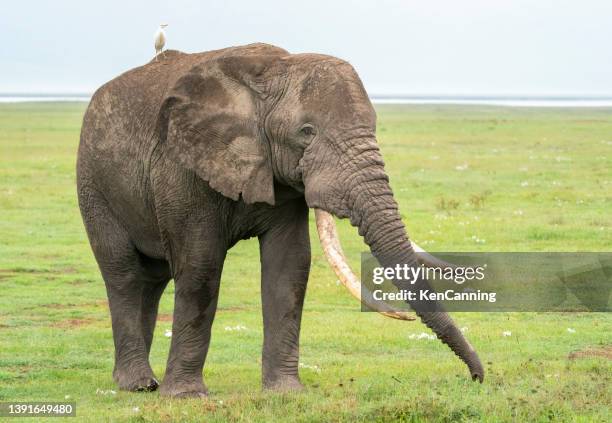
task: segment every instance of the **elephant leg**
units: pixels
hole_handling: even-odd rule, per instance
[[[220,279],[225,255],[225,250],[200,262],[190,264],[175,273],[175,302],[171,346],[165,376],[159,392],[163,395],[178,397],[202,397],[208,393],[203,381],[202,373],[211,338],[211,330],[217,306]],[[197,254],[187,254],[191,257],[202,257],[201,251]]]
[[[303,304],[310,267],[310,246],[308,222],[308,208],[301,198],[289,204],[281,209],[273,227],[259,237],[262,272],[261,286],[264,328],[264,340],[262,360],[262,376],[264,388],[284,390],[302,388],[298,375],[299,353],[299,336]]]
[[[134,246],[127,233],[101,201],[95,208],[97,213],[95,222],[85,220],[93,251],[105,282],[110,308],[115,349],[115,361],[113,377],[120,389],[132,391],[151,391],[157,389],[158,383],[150,366],[148,356],[152,334],[145,336],[153,327],[145,329],[143,323],[147,318],[148,307],[143,308],[149,299],[148,292],[156,290],[161,285],[165,286],[169,279],[169,272],[164,273],[153,270],[147,266],[147,259]]]
[[[142,295],[141,310],[142,330],[148,355],[150,353],[153,336],[157,318],[159,303],[162,295],[170,279],[167,263],[164,260],[163,264],[165,268],[161,271],[164,271],[169,275],[156,279],[160,282],[149,284],[143,288]]]

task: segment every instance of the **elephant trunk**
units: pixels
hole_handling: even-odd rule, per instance
[[[377,159],[378,149],[372,151],[376,156],[369,166],[361,166],[345,189],[344,203],[347,208],[336,210],[332,207],[326,207],[327,210],[341,217],[346,216],[350,218],[352,225],[356,226],[370,248],[372,253],[383,267],[393,267],[399,263],[417,267],[419,260],[408,238],[381,161]],[[442,342],[448,345],[454,353],[465,362],[469,369],[472,379],[483,382],[484,372],[477,354],[447,313],[437,304],[428,303],[426,307],[421,301],[408,302],[424,324],[430,328]],[[393,283],[399,288],[418,292],[423,289],[430,289],[428,282],[422,278],[411,284],[403,285],[399,280]],[[323,211],[317,210],[317,223],[326,217]]]

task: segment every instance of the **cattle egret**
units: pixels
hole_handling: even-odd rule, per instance
[[[160,24],[159,28],[155,34],[155,49],[156,53],[155,55],[156,59],[157,57],[162,51],[165,44],[166,38],[164,30],[165,27],[167,27],[167,24]]]

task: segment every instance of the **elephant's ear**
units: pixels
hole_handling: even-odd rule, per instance
[[[229,56],[194,65],[189,71],[178,79],[164,101],[160,115],[163,130],[162,139],[168,156],[192,171],[209,183],[210,187],[231,199],[238,200],[241,196],[246,203],[264,202],[274,205],[274,193],[273,174],[268,147],[260,123],[262,74],[273,58],[269,56],[257,56],[233,57]]]

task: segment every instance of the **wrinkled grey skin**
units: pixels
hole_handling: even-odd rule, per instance
[[[93,251],[105,282],[110,306],[115,347],[114,378],[122,390],[153,390],[159,387],[148,360],[160,296],[171,277],[175,282],[175,304],[172,342],[161,393],[172,396],[200,396],[206,393],[202,375],[218,298],[219,282],[226,253],[240,239],[259,237],[262,270],[261,289],[264,323],[262,368],[264,388],[299,389],[298,350],[301,316],[311,257],[308,228],[308,207],[317,207],[352,221],[382,265],[416,262],[390,188],[375,137],[375,113],[357,74],[348,63],[332,57],[313,54],[292,55],[278,47],[257,44],[197,54],[167,51],[156,60],[132,70],[107,83],[96,92],[84,117],[77,167],[79,205]],[[446,313],[425,313],[415,306],[420,318],[466,362],[474,379],[484,376],[478,358]]]

